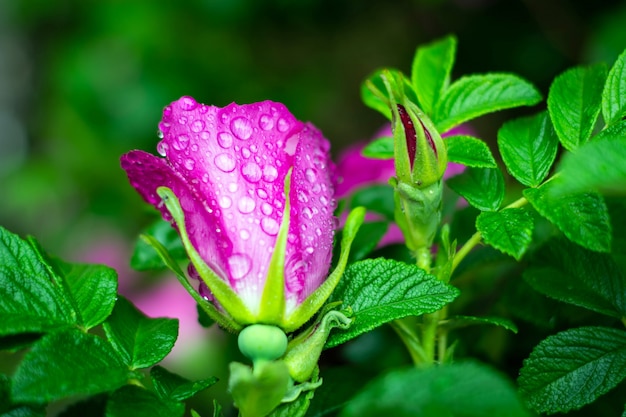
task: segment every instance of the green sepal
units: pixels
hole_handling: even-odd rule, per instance
[[[281,361],[259,362],[253,368],[237,362],[231,362],[229,368],[229,390],[232,395],[235,405],[239,410],[240,417],[265,417],[280,404],[290,388],[292,383],[286,364]]]
[[[242,326],[231,318],[223,314],[210,302],[203,298],[189,282],[184,273],[164,246],[155,238],[149,235],[141,235],[140,238],[155,250],[163,262],[174,274],[177,279],[194,299],[199,307],[215,322],[222,327],[232,332],[236,332],[242,329]]]
[[[285,321],[283,328],[288,333],[297,329],[309,320],[322,306],[330,296],[337,285],[346,267],[350,251],[351,245],[364,219],[366,210],[362,207],[356,207],[349,213],[342,233],[341,248],[337,265],[334,270],[323,283],[312,294],[307,297]]]
[[[285,178],[284,186],[285,198],[285,205],[281,224],[274,249],[267,272],[267,276],[264,287],[257,317],[257,321],[266,324],[273,324],[282,327],[284,323],[286,306],[285,297],[285,279],[284,275],[285,257],[290,221],[290,186],[292,169],[290,169]]]
[[[336,327],[343,329],[347,329],[353,320],[340,311],[332,310],[320,315],[313,325],[290,341],[283,359],[287,366],[291,377],[298,382],[304,382],[309,380],[317,367],[318,361],[329,335],[331,330]]]

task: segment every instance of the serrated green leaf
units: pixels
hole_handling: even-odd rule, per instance
[[[146,368],[159,362],[171,351],[178,336],[178,320],[166,318],[149,318],[139,311],[128,301],[121,296],[117,302],[112,314],[104,324],[104,330],[111,343],[125,363],[132,369]]]
[[[371,383],[349,403],[339,417],[377,417],[381,416],[408,417],[492,417],[496,416],[519,417],[527,417],[531,415],[523,406],[517,396],[513,384],[500,374],[481,364],[470,362],[460,362],[455,364],[424,368],[411,368],[390,372]]]
[[[376,259],[368,259],[351,264],[346,269],[342,278],[328,302],[342,301],[344,307],[352,309],[355,319],[349,329],[340,332],[332,333],[326,344],[326,348],[338,345],[390,321],[409,316],[417,316],[438,310],[456,298],[459,293],[457,289],[441,282],[436,277],[427,274],[416,266],[388,259],[380,258]]]
[[[381,137],[374,140],[367,144],[361,153],[365,157],[373,159],[394,159],[394,137]]]
[[[524,273],[524,279],[536,290],[552,298],[582,307],[617,318],[626,317],[626,277],[610,255],[587,250],[564,239],[555,239],[545,243],[533,258],[531,265]]]
[[[169,401],[158,398],[155,394],[143,388],[133,385],[129,385],[119,389],[112,394],[107,403],[106,410],[106,417],[182,417],[185,410],[185,405],[179,402]]]
[[[626,114],[626,51],[626,49],[618,58],[610,70],[602,93],[602,111],[603,117],[607,126],[613,125],[623,119]]]
[[[552,190],[553,182],[548,182],[538,188],[524,190],[523,194],[538,212],[561,230],[569,239],[578,244],[589,249],[600,252],[609,252],[611,247],[611,227],[607,208],[601,196],[595,193],[586,193],[555,196]]]
[[[183,401],[193,396],[197,393],[215,384],[219,380],[215,377],[212,377],[197,381],[191,381],[167,370],[160,366],[154,366],[150,371],[150,375],[156,392],[159,397],[164,400]]]
[[[533,116],[520,118],[507,122],[499,129],[497,141],[499,149],[508,171],[521,183],[530,187],[536,187],[545,179],[555,159],[558,147],[558,140],[547,113],[544,111]]]
[[[49,331],[75,324],[76,316],[66,296],[64,289],[55,284],[58,277],[53,277],[51,267],[42,262],[38,253],[28,242],[0,227],[0,335],[13,335],[21,333],[37,333]]]
[[[74,300],[80,319],[79,323],[83,328],[88,329],[100,324],[110,315],[117,298],[117,274],[115,270],[104,265],[72,264],[57,260],[54,261],[56,268],[62,275]]]
[[[559,166],[559,177],[554,180],[553,192],[557,195],[588,191],[596,191],[606,194],[626,194],[626,136],[624,132],[613,134],[604,134],[601,139],[595,139],[583,145],[575,152],[564,155]],[[612,127],[603,131],[616,130]],[[613,126],[623,128],[619,123]],[[622,124],[626,127],[626,123]]]
[[[485,168],[468,168],[462,174],[452,177],[447,180],[447,185],[455,192],[463,197],[474,207],[482,211],[496,211],[500,206],[504,197],[504,193],[505,189],[503,176],[499,169]]]
[[[187,260],[188,258],[177,231],[172,227],[170,223],[162,219],[158,219],[144,230],[142,234],[151,236],[161,242],[175,260]],[[167,268],[166,267],[158,254],[144,239],[139,238],[136,242],[131,259],[130,264],[133,269],[141,271],[146,270],[155,270]]]
[[[520,260],[532,241],[532,234],[534,226],[534,221],[532,216],[525,208],[509,208],[496,212],[482,212],[478,217],[476,221],[476,229],[481,232],[484,242],[503,252],[512,256],[517,260]]]
[[[459,328],[475,325],[479,325],[486,324],[499,326],[514,333],[518,333],[518,328],[511,320],[500,317],[485,317],[463,316],[457,315],[450,318],[440,325],[441,327],[449,330]]]
[[[531,83],[513,74],[494,73],[479,75],[471,75],[460,78],[449,87],[435,109],[433,120],[439,132],[444,132],[462,123],[486,114],[501,110],[522,106],[528,106],[536,104],[542,99],[541,95]]]
[[[456,135],[445,138],[448,155],[448,161],[462,164],[469,167],[486,168],[497,168],[496,162],[489,148],[486,143],[479,139],[474,137],[462,135]]]
[[[373,185],[360,189],[352,194],[349,207],[352,208],[361,206],[366,208],[367,212],[374,212],[381,215],[388,221],[394,221],[394,205],[393,188],[386,184],[382,184],[378,185]]]
[[[574,410],[592,402],[601,395],[612,389],[626,377],[626,331],[602,327],[581,327],[583,328],[570,329],[549,337],[537,345],[522,367],[518,381],[521,392],[530,406],[538,412],[554,413]]]
[[[305,392],[301,393],[294,401],[289,402],[280,404],[274,411],[266,417],[304,417],[307,413],[308,407],[309,409],[310,402],[313,397],[315,392],[312,390]]]
[[[45,335],[25,356],[15,372],[12,383],[12,397],[15,402],[41,403],[55,401],[75,395],[90,395],[113,390],[125,384],[131,374],[118,355],[108,342],[99,337],[81,332],[75,328]]]
[[[412,65],[411,76],[412,84],[417,96],[419,104],[425,114],[431,115],[435,106],[450,83],[450,76],[454,63],[456,52],[456,38],[453,36],[448,36],[444,38],[428,44],[419,46],[415,54]]]
[[[600,112],[602,99],[602,92],[607,75],[607,69],[605,64],[597,64],[592,66],[571,68],[555,78],[550,88],[547,100],[548,108],[553,125],[561,143],[566,149],[573,151],[590,138]]]

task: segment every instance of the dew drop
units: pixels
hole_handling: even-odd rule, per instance
[[[196,133],[198,133],[202,131],[204,129],[205,125],[203,121],[201,120],[195,120],[191,125],[191,130]]]
[[[226,132],[223,132],[219,133],[217,138],[218,140],[218,144],[223,148],[228,148],[232,146],[233,142],[233,137],[230,133]]]
[[[242,140],[246,140],[250,138],[252,134],[252,128],[251,124],[249,120],[243,117],[237,117],[231,121],[230,127],[233,134],[238,138]]]
[[[327,198],[323,195],[319,197],[320,201],[323,205],[327,206],[329,202]]]
[[[264,130],[271,130],[274,126],[274,122],[270,115],[266,114],[264,114],[260,116],[259,123],[259,127],[260,127]]]
[[[188,119],[188,118],[184,116],[180,116],[178,120],[179,124],[184,125],[187,123]]]
[[[243,158],[247,159],[251,156],[251,152],[250,151],[248,148],[244,147],[243,149],[242,147],[241,153],[243,157]]]
[[[265,165],[263,169],[263,179],[267,182],[272,182],[278,177],[278,173],[276,168],[274,166],[270,165]]]
[[[307,252],[309,254],[313,254],[314,252],[314,248],[310,246],[306,248],[305,247],[305,252]]]
[[[184,167],[188,170],[190,171],[194,169],[195,165],[195,161],[193,159],[189,158],[187,158],[184,162]]]
[[[167,143],[163,142],[159,142],[157,146],[157,150],[160,155],[165,157],[167,153],[167,151],[169,147]]]
[[[189,138],[186,134],[181,134],[176,137],[173,143],[173,147],[177,150],[182,150],[186,149],[189,143]]]
[[[244,254],[232,254],[228,259],[228,264],[230,272],[231,277],[236,280],[244,277],[250,271],[251,267],[251,261],[248,255]]]
[[[222,196],[219,198],[219,202],[218,202],[220,206],[221,207],[225,209],[229,208],[232,204],[232,199],[227,196]]]
[[[284,118],[281,118],[278,120],[277,127],[280,132],[286,132],[289,128],[289,124]]]
[[[228,190],[233,193],[237,191],[238,189],[238,184],[236,183],[232,183],[228,184]]]
[[[241,172],[243,177],[248,181],[252,183],[256,183],[261,179],[262,175],[261,169],[256,163],[252,162],[248,162],[242,167]]]
[[[322,232],[320,228],[319,227],[315,229],[315,233],[318,237],[322,236]]]
[[[273,207],[268,203],[267,202],[263,202],[261,206],[261,209],[262,213],[268,216],[272,214],[273,210]]]
[[[239,235],[242,240],[248,240],[250,237],[250,232],[246,229],[242,229],[239,231]]]
[[[304,207],[302,210],[302,215],[308,219],[312,219],[313,215],[312,210],[308,207]]]
[[[315,183],[316,181],[316,176],[314,170],[310,168],[307,168],[305,171],[305,178],[311,183]]]
[[[268,195],[266,191],[260,188],[256,190],[256,192],[257,196],[262,199],[267,199]]]
[[[209,140],[210,138],[210,133],[206,131],[202,131],[200,134],[200,138],[204,140]]]
[[[180,105],[181,109],[186,111],[190,111],[194,109],[198,106],[198,104],[193,98],[188,96],[183,96],[178,102]]]
[[[256,205],[255,201],[251,198],[247,196],[243,196],[238,202],[238,208],[241,213],[245,214],[250,213],[255,209]]]
[[[235,159],[230,155],[225,153],[221,153],[215,157],[214,161],[217,167],[221,170],[225,172],[230,172],[234,170],[236,165]]]
[[[271,236],[274,236],[278,234],[279,229],[279,225],[277,221],[270,217],[266,217],[261,220],[261,229],[266,233]]]
[[[321,187],[319,183],[315,183],[312,188],[312,190],[315,194],[319,194],[321,190]]]
[[[157,136],[159,139],[163,139],[164,135],[164,134],[159,128],[157,131]]]

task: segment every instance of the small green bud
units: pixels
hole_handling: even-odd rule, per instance
[[[278,327],[270,325],[260,324],[253,324],[243,329],[238,336],[238,346],[243,355],[250,359],[255,363],[258,361],[272,361],[282,357],[287,348],[288,340],[286,334]]]

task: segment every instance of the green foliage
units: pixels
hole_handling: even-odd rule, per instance
[[[456,135],[445,138],[448,155],[448,161],[462,164],[469,167],[482,168],[498,168],[495,160],[487,144],[480,139],[464,135]]]
[[[618,58],[610,70],[602,93],[602,114],[607,126],[613,125],[623,119],[626,114],[626,97],[623,95],[626,90],[626,49]]]
[[[596,326],[570,329],[549,337],[537,345],[521,369],[519,380],[520,390],[530,406],[537,411],[549,413],[564,412],[579,408],[590,403],[613,388],[626,377],[626,331]]]
[[[171,372],[160,366],[154,366],[150,371],[150,375],[156,392],[161,399],[166,399],[178,401],[183,401],[193,396],[198,392],[211,386],[217,382],[217,378],[213,377],[198,381],[191,381]]]
[[[495,168],[468,168],[461,174],[448,179],[447,183],[450,188],[458,194],[465,198],[471,205],[482,211],[496,211],[500,206],[504,197],[505,188],[503,176],[499,169]]]
[[[371,383],[352,400],[340,415],[342,417],[363,417],[389,415],[400,417],[411,417],[415,416],[430,417],[448,416],[453,417],[491,417],[496,416],[527,417],[531,415],[523,406],[517,396],[513,385],[505,377],[485,366],[470,362],[461,362],[456,364],[425,368],[412,368],[390,372]]]
[[[433,120],[439,131],[444,132],[462,123],[492,112],[522,106],[530,106],[538,103],[541,99],[541,95],[534,86],[527,81],[515,75],[507,74],[490,73],[490,74],[464,76],[452,83],[434,109]]]
[[[498,147],[508,170],[516,179],[526,186],[533,187],[540,185],[547,175],[555,159],[558,145],[558,140],[547,113],[543,112],[533,116],[515,119],[504,124],[498,132]]]
[[[588,67],[578,67],[567,70],[556,78],[551,85],[547,101],[549,114],[560,142],[568,151],[573,151],[583,144],[590,138],[600,112],[602,99],[602,91],[605,82],[607,71],[605,64],[598,64]]]
[[[501,251],[512,256],[519,261],[532,241],[532,235],[534,224],[533,216],[525,208],[508,208],[503,210],[495,212],[482,212],[478,217],[476,221],[476,229],[481,232],[483,240],[488,244]]]
[[[178,320],[165,318],[153,319],[147,317],[124,298],[120,297],[112,314],[104,325],[104,329],[108,338],[119,355],[130,369],[146,368],[159,362],[167,355],[174,345],[178,334]]]
[[[533,206],[541,215],[549,220],[556,226],[572,241],[591,250],[602,252],[609,252],[611,245],[611,229],[608,211],[603,199],[599,194],[591,193],[572,194],[560,196],[556,196],[551,190],[553,183],[549,182],[538,188],[524,190],[524,195]]]
[[[341,301],[344,308],[350,308],[354,315],[354,321],[348,330],[332,333],[325,347],[336,346],[392,320],[434,312],[454,300],[458,294],[458,290],[437,280],[434,276],[427,274],[416,266],[392,260],[379,258],[380,259],[369,259],[353,263],[345,270],[344,275],[328,302]]]
[[[127,385],[115,391],[110,397],[107,403],[106,414],[107,417],[182,417],[185,410],[184,404],[177,402],[164,400],[153,393],[143,388],[131,385]]]
[[[386,136],[384,137],[377,138],[366,145],[362,151],[362,156],[373,159],[392,159],[394,156],[394,138],[392,137]]]
[[[144,230],[142,234],[151,236],[161,242],[175,260],[184,260],[188,259],[185,251],[177,231],[170,223],[162,219],[158,219]],[[146,270],[161,269],[165,268],[165,266],[155,250],[143,239],[137,239],[130,262],[133,269],[141,271]]]

